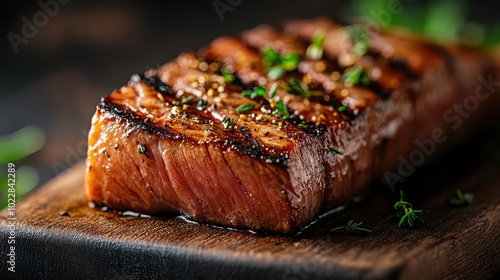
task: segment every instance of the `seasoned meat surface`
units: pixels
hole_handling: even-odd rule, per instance
[[[367,188],[371,182],[397,167],[399,156],[408,156],[414,147],[415,140],[430,137],[436,127],[447,127],[442,113],[470,94],[475,82],[466,73],[481,74],[488,69],[486,60],[476,51],[441,45],[397,33],[363,34],[359,26],[341,26],[325,18],[287,22],[283,28],[261,26],[235,37],[218,38],[197,53],[187,52],[179,55],[175,60],[141,75],[133,75],[127,85],[102,98],[92,119],[85,181],[87,197],[97,205],[155,215],[179,214],[202,223],[266,232],[293,233],[307,225],[321,213],[343,204]],[[311,43],[323,38],[324,42],[320,56],[311,55]]]

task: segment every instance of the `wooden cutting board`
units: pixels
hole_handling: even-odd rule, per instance
[[[7,272],[7,211],[1,213],[0,243],[2,264],[1,279],[292,279],[408,279],[481,279],[500,276],[500,185],[499,136],[489,136],[469,141],[441,159],[422,168],[401,184],[416,209],[422,209],[425,223],[413,229],[399,228],[393,207],[398,195],[382,184],[373,184],[371,193],[360,202],[353,202],[342,211],[321,218],[297,236],[261,235],[190,223],[178,218],[146,218],[122,215],[90,208],[86,200],[83,187],[84,164],[78,164],[16,204],[17,227],[16,232],[16,273]],[[363,225],[372,229],[373,233],[367,236],[343,235],[330,235],[330,229],[344,224],[351,219],[363,221]],[[473,204],[462,208],[452,208],[447,205],[448,196],[456,187],[475,194]]]

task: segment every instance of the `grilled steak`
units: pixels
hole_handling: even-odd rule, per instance
[[[229,37],[219,38],[197,53],[185,52],[172,62],[132,77],[129,83],[102,99],[92,120],[87,161],[86,192],[89,199],[97,205],[155,215],[180,214],[198,222],[267,232],[292,233],[307,225],[320,213],[347,202],[366,188],[373,180],[398,166],[398,156],[407,156],[414,148],[414,140],[430,137],[436,127],[446,128],[451,125],[442,118],[444,112],[473,92],[477,77],[489,68],[484,58],[475,51],[457,46],[442,46],[403,34],[386,32],[359,37],[359,27],[337,25],[325,18],[310,20],[289,21],[282,30],[265,25],[243,33],[239,38]],[[317,45],[313,54],[310,43],[324,38],[323,55]]]

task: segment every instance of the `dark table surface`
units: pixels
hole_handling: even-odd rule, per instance
[[[22,164],[34,166],[40,174],[39,186],[85,157],[86,139],[91,117],[100,98],[126,82],[133,73],[143,72],[147,68],[157,66],[170,60],[185,50],[198,50],[218,36],[235,34],[263,23],[278,24],[289,18],[310,18],[323,15],[339,20],[348,20],[354,13],[351,6],[354,1],[311,0],[305,1],[226,0],[202,1],[65,1],[45,0],[41,3],[57,3],[57,7],[51,6],[52,15],[45,19],[41,16],[35,19],[44,8],[36,1],[16,1],[13,8],[3,9],[3,38],[1,47],[0,110],[0,136],[8,134],[30,124],[38,125],[45,132],[46,140],[42,149],[24,160]],[[469,16],[474,20],[495,20],[496,1],[475,1],[470,6]],[[26,21],[38,20],[40,25],[24,43],[14,47],[8,34],[13,33],[21,36]],[[221,2],[234,5],[228,10],[219,15],[214,5]],[[401,1],[401,5],[415,5],[407,1]],[[402,13],[411,13],[409,8]]]

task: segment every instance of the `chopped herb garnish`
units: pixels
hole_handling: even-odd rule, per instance
[[[276,66],[281,64],[281,60],[280,56],[273,48],[269,47],[270,48],[265,49],[262,54],[263,55],[262,62],[263,63],[265,67],[269,67]]]
[[[363,26],[359,25],[353,25],[345,27],[345,29],[349,35],[353,42],[352,52],[358,55],[358,56],[362,56],[364,55],[368,52],[369,46],[369,37],[367,33],[363,30]]]
[[[203,109],[207,107],[208,103],[208,101],[201,99],[199,99],[196,104],[197,109],[198,108],[202,108]]]
[[[233,126],[233,119],[231,118],[223,118],[222,123],[222,124],[225,130],[226,129],[231,129]]]
[[[352,220],[349,220],[347,224],[347,225],[334,228],[330,231],[331,233],[336,234],[352,234],[363,235],[368,234],[372,232],[371,230],[367,228],[361,227],[362,223],[362,222],[357,223]]]
[[[270,47],[263,51],[263,57],[262,61],[263,65],[267,68],[268,74],[269,79],[277,79],[281,77],[288,71],[292,71],[296,69],[300,61],[300,58],[297,52],[292,52],[282,55],[278,54],[274,49]]]
[[[301,122],[303,123],[298,124],[298,126],[297,127],[301,129],[307,129],[309,127],[307,123]]]
[[[323,31],[317,30],[314,34],[312,38],[311,43],[307,49],[306,54],[307,57],[313,60],[318,60],[322,58],[323,54],[323,50],[325,38],[325,35]]]
[[[345,70],[345,71],[342,76],[343,81],[352,85],[369,85],[371,82],[369,75],[365,69],[359,66],[354,66]]]
[[[236,108],[236,112],[241,113],[248,111],[254,108],[254,104],[252,103],[246,103],[241,105]]]
[[[270,79],[275,80],[281,77],[285,74],[286,71],[280,66],[276,66],[271,68],[270,68],[267,75]]]
[[[149,158],[149,156],[147,152],[146,147],[145,145],[139,144],[137,147],[138,151],[140,154],[144,154],[145,156]]]
[[[288,119],[290,116],[289,112],[286,106],[281,98],[280,99],[276,105],[276,110],[273,112],[274,114],[275,115],[282,118],[283,119]]]
[[[304,83],[295,78],[291,78],[289,83],[285,83],[284,86],[285,90],[289,93],[298,96],[309,97],[311,96],[311,92],[309,90],[308,85]]]
[[[265,97],[267,94],[266,90],[264,87],[258,86],[259,87],[254,87],[254,89],[252,90],[243,90],[241,94],[245,97],[249,98],[254,99],[258,97]]]
[[[338,148],[334,147],[330,147],[329,150],[331,153],[340,154],[338,155],[343,155],[343,154]]]
[[[225,68],[221,68],[221,73],[224,78],[224,81],[227,83],[233,82],[235,79],[235,78],[234,74]]]
[[[284,70],[288,71],[292,71],[296,69],[297,68],[300,61],[300,58],[297,52],[291,52],[280,57],[281,59],[281,65]]]
[[[181,105],[187,104],[191,102],[194,98],[194,96],[190,95],[192,96],[189,96],[185,98],[184,97],[181,101]]]
[[[459,207],[469,205],[467,204],[471,204],[474,196],[472,193],[461,193],[463,192],[459,189],[457,189],[451,196],[448,201],[451,206]]]
[[[271,86],[269,97],[272,99],[276,96],[278,88],[279,88],[279,83],[275,82],[274,84],[273,82],[272,88]]]
[[[249,130],[250,129],[246,126],[242,126],[240,129],[241,132],[245,132]]]
[[[417,214],[422,212],[422,210],[413,210],[412,204],[408,202],[404,201],[404,193],[401,189],[400,191],[400,201],[399,201],[394,205],[394,209],[398,210],[397,211],[397,217],[400,218],[399,227],[407,226],[412,227],[416,221],[419,221],[423,223],[422,217],[421,219]]]
[[[342,105],[337,108],[338,112],[343,112],[347,110],[347,107],[343,105]]]

